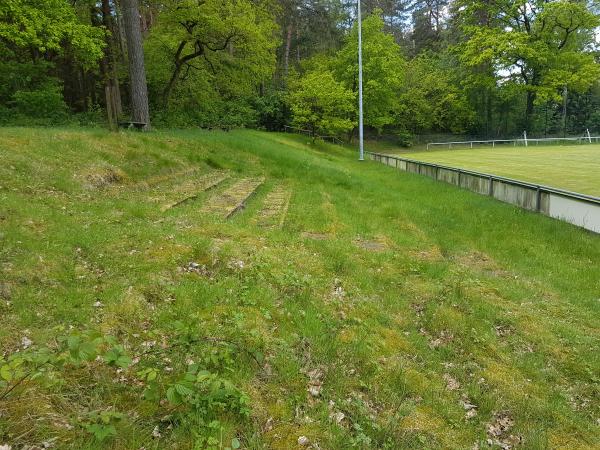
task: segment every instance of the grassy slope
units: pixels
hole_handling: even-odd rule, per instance
[[[323,448],[470,448],[489,439],[488,424],[515,422],[498,439],[510,441],[510,435],[522,437],[525,448],[592,448],[600,437],[597,422],[599,416],[600,238],[577,228],[426,179],[371,163],[358,163],[348,151],[328,146],[311,147],[301,137],[253,132],[158,132],[150,134],[109,134],[102,131],[0,129],[0,351],[5,355],[16,352],[27,335],[35,348],[48,344],[54,350],[57,335],[91,328],[116,337],[139,362],[121,374],[97,361],[61,370],[62,383],[45,388],[42,382],[26,382],[0,402],[0,444],[35,444],[54,437],[59,448],[190,448],[208,432],[227,442],[236,435],[247,448],[295,448],[302,434]],[[159,369],[159,390],[181,375],[189,358],[224,376],[250,396],[252,412],[249,418],[211,406],[204,414],[186,414],[189,408],[142,400],[136,372],[145,366]],[[151,188],[136,187],[135,182],[193,167],[205,172],[222,167],[234,177],[266,176],[266,182],[244,211],[227,222],[200,213],[202,203],[226,186],[164,213],[154,199],[167,197],[181,180],[167,180]],[[253,222],[267,193],[276,185],[286,185],[293,193],[283,229],[263,230]],[[125,413],[115,436],[99,444],[80,425],[87,412],[109,409]],[[120,169],[126,177],[117,187],[85,188],[86,178],[108,166]],[[311,369],[322,372],[322,396],[313,399],[307,392]],[[356,238],[381,241],[387,249],[375,253],[357,246]],[[204,275],[180,271],[192,261],[207,265]],[[477,405],[477,415],[467,420],[461,401]],[[256,362],[247,352],[259,348],[267,360]],[[145,342],[157,341],[158,353],[148,352]],[[324,235],[322,240],[302,236],[306,231]],[[340,412],[346,417],[338,424],[329,416]],[[156,425],[162,437],[150,436]]]
[[[392,151],[406,157],[428,162],[434,162],[450,166],[474,170],[547,185],[600,197],[600,145],[580,145],[576,146],[541,146],[511,148],[500,148],[441,150],[412,152],[402,151]]]

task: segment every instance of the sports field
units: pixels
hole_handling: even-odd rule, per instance
[[[600,145],[575,145],[571,146],[554,146],[497,148],[417,151],[401,150],[392,153],[409,158],[429,162],[433,162],[522,180],[546,185],[595,196],[600,196]]]

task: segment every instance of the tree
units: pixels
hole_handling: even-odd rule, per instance
[[[274,36],[275,26],[272,15],[268,9],[268,3],[254,2],[247,0],[190,0],[174,1],[165,2],[160,15],[158,26],[152,31],[150,43],[153,52],[159,53],[161,58],[166,56],[170,73],[162,93],[163,106],[167,105],[172,94],[178,83],[187,79],[193,71],[225,76],[230,71],[244,72],[246,78],[261,81],[272,75],[275,64],[275,56],[274,52],[277,42]]]
[[[394,124],[398,105],[398,92],[401,86],[404,61],[401,55],[401,50],[394,40],[393,36],[384,32],[384,24],[379,11],[363,20],[363,59],[364,81],[364,115],[365,125],[371,127],[380,132],[386,127]],[[345,88],[357,94],[358,90],[358,28],[354,26],[345,44],[335,57],[333,69],[336,79],[342,82]]]
[[[112,128],[118,127],[117,121],[120,114],[122,114],[122,106],[119,85],[119,79],[117,73],[116,66],[115,47],[116,49],[114,32],[115,28],[113,18],[114,10],[110,0],[102,0],[100,11],[102,26],[107,30],[104,57],[101,62],[101,73],[105,88],[105,104],[109,127]]]
[[[283,59],[283,78],[287,79],[289,73],[290,57],[294,32],[295,31],[298,36],[300,21],[300,16],[301,0],[280,0],[281,10],[280,18],[281,28],[284,33],[284,43],[282,59]]]
[[[398,122],[405,130],[415,134],[431,132],[440,132],[463,133],[468,130],[473,123],[475,115],[466,95],[455,78],[456,71],[452,68],[452,61],[432,53],[423,53],[406,64],[403,86],[399,101],[400,106]]]
[[[321,68],[307,73],[298,81],[292,85],[292,91],[289,97],[293,119],[293,125],[310,130],[313,134],[332,135],[339,135],[352,129],[357,124],[350,119],[355,110],[356,96],[341,83],[335,80],[333,74],[328,70]]]
[[[104,88],[104,95],[106,114],[108,121],[109,128],[114,129],[118,126],[117,122],[118,116],[122,114],[122,108],[115,54],[117,53],[115,26],[113,18],[116,12],[114,3],[110,0],[102,0],[98,2],[92,0],[89,5],[92,25],[102,28],[105,32],[105,42],[104,55],[100,62],[100,80]]]
[[[526,96],[524,125],[527,130],[532,129],[532,118],[536,100],[559,99],[564,88],[580,91],[587,89],[598,78],[598,67],[590,50],[593,39],[592,31],[599,23],[598,18],[579,2],[533,0],[497,0],[490,2],[483,0],[459,0],[459,13],[463,21],[463,30],[468,40],[458,47],[461,60],[468,67],[475,68],[487,65],[494,68],[494,76],[502,83],[510,83],[521,87]],[[481,27],[476,21],[482,11],[486,11],[490,26]]]
[[[94,67],[102,55],[104,31],[86,24],[81,23],[78,19],[72,6],[63,0],[3,0],[0,4],[0,48],[17,58],[24,49],[28,53],[29,60],[50,59],[56,55],[63,55],[68,51],[72,53],[78,62],[86,67]]]
[[[73,6],[63,0],[6,0],[0,2],[0,112],[4,111],[3,117],[17,121],[33,117],[33,123],[54,124],[66,120],[68,111],[65,100],[68,81],[76,80],[77,92],[80,98],[84,99],[92,96],[93,87],[86,83],[87,75],[95,69],[103,54],[105,31],[88,23],[84,23]],[[83,101],[79,104],[84,108],[87,102]]]
[[[361,0],[363,12],[366,15],[377,13],[383,20],[386,33],[391,34],[398,43],[402,42],[404,37],[410,26],[410,11],[416,7],[417,1],[411,0]],[[351,17],[355,17],[357,2],[356,0],[345,0],[346,7],[349,11]]]
[[[296,59],[298,63],[320,53],[328,54],[339,49],[344,37],[344,29],[342,25],[347,18],[347,15],[340,0],[301,0],[298,12],[298,20],[296,42]]]
[[[130,82],[130,90],[132,109],[132,121],[136,122],[145,123],[145,128],[150,130],[150,121],[147,86],[142,37],[140,23],[140,18],[138,0],[122,0],[122,11],[123,15],[125,32],[127,39],[127,45],[129,66]]]
[[[412,53],[416,55],[417,54],[424,50],[434,50],[440,38],[439,30],[436,29],[430,12],[426,9],[418,9],[413,12],[413,29],[410,36]]]

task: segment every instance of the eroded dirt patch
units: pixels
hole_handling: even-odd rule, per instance
[[[422,261],[431,262],[438,262],[444,260],[444,256],[441,250],[438,246],[435,245],[430,247],[417,250],[410,252],[410,255],[414,258]]]
[[[452,260],[460,266],[472,270],[494,277],[510,277],[510,273],[501,266],[489,256],[481,252],[475,251],[473,252],[465,253],[453,256]]]
[[[331,235],[322,233],[312,232],[302,232],[301,236],[305,239],[318,240],[323,241],[332,239]]]
[[[361,249],[373,252],[383,252],[389,248],[386,242],[382,240],[371,240],[359,238],[354,241],[355,245]]]
[[[127,176],[122,170],[116,167],[106,165],[108,166],[103,166],[91,167],[76,175],[76,178],[81,179],[84,187],[87,189],[102,189],[112,185],[119,184],[126,180]]]
[[[511,434],[511,430],[514,425],[514,421],[508,412],[500,412],[495,414],[493,420],[487,424],[486,429],[488,437],[487,444],[491,446],[497,446],[504,450],[509,450],[516,447],[522,443],[522,439],[520,436]]]
[[[11,300],[12,296],[12,286],[5,282],[0,282],[0,299],[5,300]]]

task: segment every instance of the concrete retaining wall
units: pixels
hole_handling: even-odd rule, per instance
[[[554,218],[568,222],[600,234],[600,198],[529,183],[488,174],[386,155],[367,152],[371,159],[401,170],[419,174],[485,195],[491,196],[501,201],[512,204],[531,211],[535,211]]]

